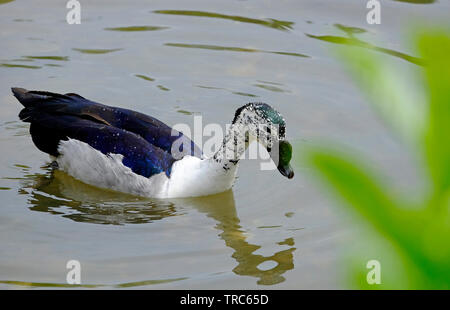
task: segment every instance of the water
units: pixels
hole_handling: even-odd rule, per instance
[[[370,26],[365,22],[365,1],[189,1],[105,1],[82,1],[82,25],[68,25],[65,20],[66,10],[64,1],[0,1],[0,145],[2,152],[0,159],[0,288],[49,287],[66,287],[66,263],[75,258],[82,265],[82,287],[131,288],[337,288],[345,287],[339,277],[342,249],[353,240],[355,229],[334,207],[334,201],[324,196],[311,181],[306,167],[297,164],[295,179],[287,180],[274,171],[260,171],[258,160],[241,162],[238,180],[233,190],[219,195],[192,199],[148,200],[93,188],[50,168],[48,157],[34,148],[26,125],[18,121],[19,105],[9,92],[11,86],[60,92],[75,92],[96,101],[137,110],[155,116],[169,124],[193,123],[193,113],[202,114],[204,122],[229,123],[238,107],[250,101],[262,101],[272,104],[287,118],[287,137],[297,150],[320,136],[354,147],[387,172],[388,177],[402,188],[413,185],[416,178],[404,148],[381,124],[330,52],[337,44],[372,49],[403,70],[417,71],[421,64],[407,40],[407,31],[413,19],[441,21],[448,19],[450,4],[446,1],[382,1],[382,25]]]

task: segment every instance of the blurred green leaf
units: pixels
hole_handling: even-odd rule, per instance
[[[450,106],[450,35],[433,31],[416,37],[418,48],[426,64],[424,68],[424,89],[428,96],[426,104],[421,104],[410,90],[417,86],[408,85],[387,65],[366,50],[347,50],[339,54],[344,63],[360,86],[368,95],[373,106],[390,126],[415,145],[416,149],[425,159],[426,168],[429,172],[432,196],[426,195],[418,202],[413,205],[405,198],[390,190],[378,173],[369,170],[361,156],[345,154],[325,147],[313,147],[306,151],[308,162],[315,168],[322,180],[343,203],[347,207],[361,216],[395,247],[397,253],[388,253],[404,265],[406,276],[390,268],[389,282],[384,285],[388,288],[419,288],[450,289]],[[363,288],[374,288],[365,281],[364,273],[368,270],[353,268],[354,280]],[[379,252],[380,257],[387,256]]]
[[[429,59],[429,62],[425,69],[426,86],[428,91],[429,126],[426,135],[426,154],[430,173],[434,182],[434,187],[436,191],[435,195],[439,195],[449,189],[450,183],[450,38],[448,34],[440,33],[432,33],[421,36],[418,40],[418,44],[419,50],[425,59]]]
[[[370,51],[359,49],[351,49],[345,48],[336,50],[340,58],[350,72],[354,80],[367,96],[371,104],[382,118],[400,137],[405,138],[410,142],[415,143],[419,140],[423,139],[427,115],[423,105],[419,102],[421,95],[404,80],[400,78],[398,73],[394,72],[392,67],[381,61],[380,56]]]
[[[450,239],[450,231],[446,225],[425,208],[417,209],[400,202],[387,190],[373,173],[364,172],[368,170],[358,159],[348,155],[344,155],[334,151],[317,148],[309,152],[309,162],[315,167],[334,194],[341,198],[343,205],[363,216],[367,220],[386,238],[395,244],[400,251],[409,258],[412,265],[419,269],[413,273],[420,274],[420,287],[433,287],[431,279],[437,280],[438,287],[450,287],[450,282],[445,282],[450,280],[450,255],[448,243]],[[443,283],[439,283],[443,274],[445,276]],[[419,271],[424,267],[424,272]]]

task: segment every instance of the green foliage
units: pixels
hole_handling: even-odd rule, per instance
[[[365,223],[388,241],[389,253],[379,253],[380,257],[388,256],[402,266],[403,270],[391,268],[386,276],[386,271],[382,274],[383,280],[381,285],[368,285],[366,278],[368,270],[365,265],[366,261],[352,259],[360,265],[351,267],[353,274],[351,278],[352,286],[356,285],[362,288],[379,288],[450,289],[450,57],[450,34],[433,30],[416,36],[415,43],[424,63],[419,80],[423,85],[424,98],[417,91],[413,96],[416,86],[398,78],[399,74],[372,52],[361,49],[347,49],[339,53],[341,59],[363,91],[367,94],[372,105],[389,127],[408,143],[415,152],[414,157],[419,159],[418,171],[425,171],[429,183],[420,201],[414,202],[393,192],[382,180],[380,173],[372,171],[364,161],[357,156],[339,152],[323,147],[312,147],[306,153],[308,161],[315,169],[323,182],[342,201],[343,205],[362,217]]]

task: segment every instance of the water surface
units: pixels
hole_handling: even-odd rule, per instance
[[[230,123],[237,108],[250,101],[263,101],[271,104],[286,117],[287,136],[297,150],[319,137],[346,144],[360,151],[385,171],[390,179],[403,188],[414,183],[415,175],[411,170],[405,148],[386,131],[330,52],[330,48],[338,45],[371,50],[405,71],[420,70],[421,61],[407,40],[407,31],[412,19],[447,21],[450,4],[446,1],[382,1],[382,25],[366,25],[366,6],[361,0],[251,1],[162,1],[138,1],[96,0],[82,6],[82,24],[67,25],[65,3],[57,0],[31,1],[0,1],[0,147],[2,151],[0,164],[0,288],[66,288],[66,262],[73,259],[79,260],[82,267],[82,288],[220,288],[224,289],[279,288],[341,288],[339,256],[356,233],[351,223],[334,208],[334,201],[325,197],[310,181],[308,169],[297,164],[295,179],[288,180],[275,171],[259,171],[259,161],[244,160],[240,165],[239,178],[232,191],[204,198],[158,200],[144,199],[98,189],[84,184],[49,166],[49,158],[34,147],[26,125],[18,120],[19,105],[10,92],[11,86],[59,92],[74,92],[103,103],[137,110],[154,116],[169,124],[193,123],[193,114],[203,115],[203,122]]]

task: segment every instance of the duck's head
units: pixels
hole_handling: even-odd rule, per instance
[[[294,173],[290,163],[292,156],[292,145],[285,139],[286,125],[285,120],[281,114],[269,105],[265,103],[249,103],[236,110],[233,124],[244,128],[248,134],[245,142],[257,141],[266,148],[280,173],[289,179],[293,178]]]

